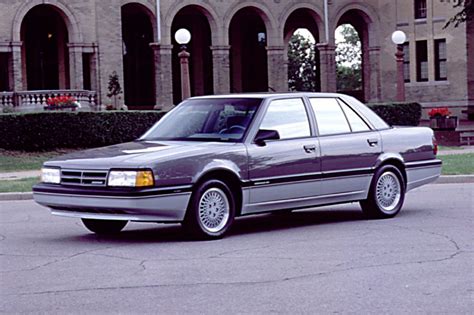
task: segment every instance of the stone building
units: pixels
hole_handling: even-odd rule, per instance
[[[456,28],[443,28],[447,20],[457,12],[453,7],[453,0],[235,0],[207,0],[203,1],[181,0],[80,0],[0,0],[0,105],[8,105],[38,107],[49,93],[70,91],[92,106],[111,103],[107,95],[109,76],[115,71],[124,90],[122,101],[131,109],[167,107],[180,101],[179,47],[172,36],[180,28],[187,28],[193,36],[189,45],[192,95],[274,90],[287,91],[287,43],[296,28],[307,28],[316,39],[319,56],[320,90],[325,91],[336,91],[335,60],[335,30],[340,24],[350,23],[357,29],[362,44],[363,86],[361,98],[368,102],[394,100],[396,95],[396,77],[395,46],[391,41],[391,33],[397,29],[403,30],[409,37],[405,46],[405,83],[407,100],[421,101],[425,107],[448,106],[458,115],[468,106],[474,106],[474,64],[473,23],[463,24]]]

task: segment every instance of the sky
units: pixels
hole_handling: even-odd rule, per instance
[[[296,33],[304,37],[309,38],[312,43],[316,42],[315,41],[314,38],[311,33],[307,29],[301,28],[300,28],[296,30]],[[337,43],[343,40],[343,37],[339,31],[339,28],[337,28],[335,34],[336,43]]]

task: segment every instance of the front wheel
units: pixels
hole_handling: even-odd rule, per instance
[[[222,237],[229,229],[233,222],[235,214],[235,204],[233,195],[228,186],[223,182],[219,180],[209,180],[199,185],[193,194],[189,205],[183,225],[187,231],[194,236],[201,239],[210,239]]]
[[[401,209],[404,201],[405,191],[405,186],[402,174],[400,172],[397,168],[391,165],[384,165],[375,172],[369,191],[368,198],[360,203],[362,210],[369,218],[390,218],[395,216]]]
[[[128,221],[114,220],[108,220],[88,219],[81,219],[86,228],[91,231],[97,234],[111,234],[118,233],[127,225]]]

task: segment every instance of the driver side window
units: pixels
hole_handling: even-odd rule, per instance
[[[303,101],[301,98],[295,98],[291,99],[284,99],[272,101],[269,106],[259,129],[274,130],[278,131],[281,139],[286,139],[307,137],[311,136],[309,121]]]

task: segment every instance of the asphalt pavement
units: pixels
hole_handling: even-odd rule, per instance
[[[402,212],[394,219],[368,221],[363,218],[357,204],[328,206],[311,211],[299,211],[286,215],[265,214],[238,219],[230,235],[222,240],[197,242],[184,239],[180,225],[147,224],[131,223],[120,235],[103,237],[88,233],[79,220],[51,216],[48,210],[37,205],[32,201],[0,201],[0,313],[93,314],[152,314],[292,313],[390,313],[411,313],[473,314],[473,235],[474,184],[440,184],[425,186],[408,193]]]

